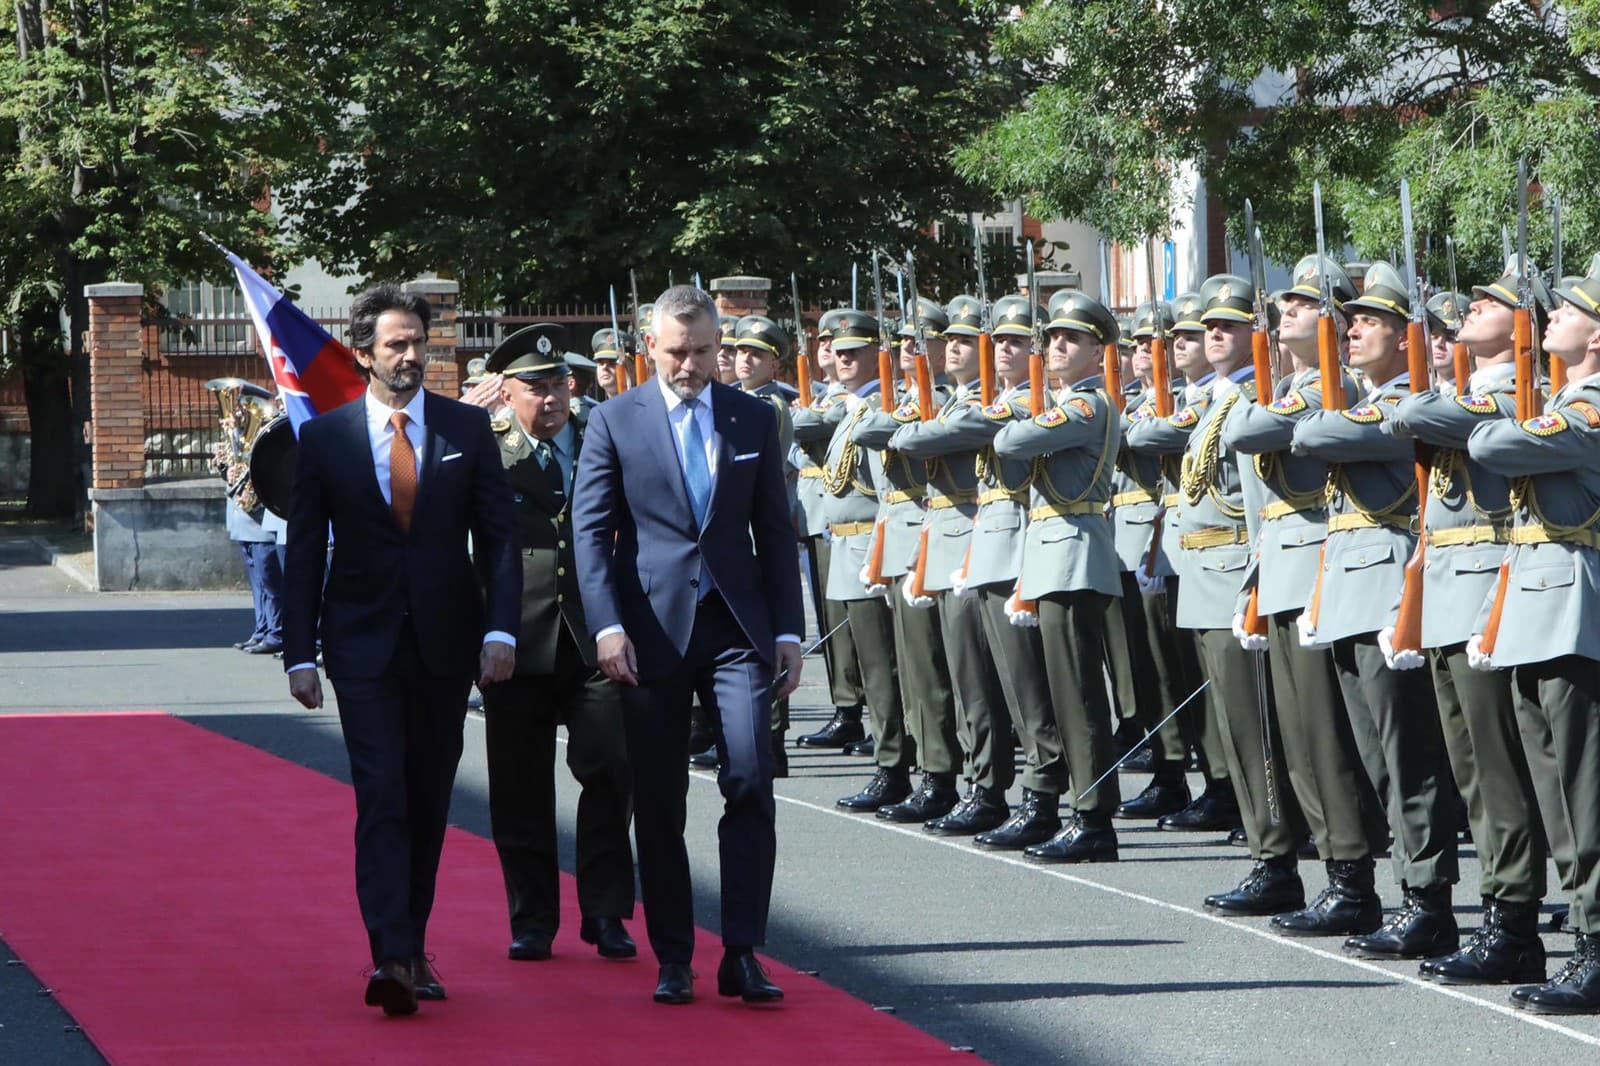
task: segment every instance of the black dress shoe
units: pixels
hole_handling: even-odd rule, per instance
[[[1024,788],[1022,801],[1008,820],[994,830],[978,834],[974,840],[981,846],[997,850],[1018,850],[1048,841],[1062,830],[1062,823],[1058,810],[1058,796],[1052,793],[1038,792]]]
[[[1047,842],[1025,848],[1024,855],[1030,859],[1045,863],[1069,863],[1118,862],[1118,848],[1115,830],[1108,825],[1091,827],[1080,818],[1074,818],[1061,833]]]
[[[1402,906],[1384,925],[1371,934],[1351,937],[1343,945],[1344,952],[1353,957],[1365,959],[1417,959],[1450,955],[1460,949],[1459,931],[1451,907],[1450,886],[1443,885],[1428,889],[1405,888]]]
[[[1158,818],[1157,825],[1159,829],[1177,831],[1205,831],[1230,830],[1241,826],[1242,822],[1236,799],[1229,785],[1218,784],[1207,788],[1205,792],[1181,811]]]
[[[836,708],[833,718],[816,732],[802,735],[796,739],[797,746],[810,748],[841,749],[865,738],[865,732],[861,719],[861,707],[851,708]]]
[[[1534,903],[1517,903],[1484,896],[1484,922],[1462,950],[1443,958],[1424,960],[1419,967],[1420,976],[1441,984],[1541,984],[1545,978],[1546,958],[1544,947],[1538,933],[1538,905]]]
[[[1248,875],[1231,891],[1206,897],[1203,904],[1209,909],[1230,915],[1251,916],[1267,916],[1305,909],[1304,889],[1293,859],[1257,860]]]
[[[259,642],[258,638],[252,635],[242,640],[233,642],[232,647],[239,650],[247,650]]]
[[[924,830],[935,835],[948,836],[971,836],[997,828],[1007,820],[1010,810],[1002,794],[981,786],[974,786],[965,800],[947,815],[924,823]]]
[[[411,973],[418,1000],[439,1001],[446,1000],[447,996],[444,987],[431,967],[431,959],[425,955],[419,955],[412,961]]]
[[[583,942],[596,946],[599,956],[609,959],[630,959],[637,956],[637,947],[620,919],[613,917],[584,917],[580,926],[580,937]]]
[[[1513,1006],[1535,1014],[1600,1014],[1600,939],[1597,935],[1578,932],[1574,956],[1555,978],[1543,985],[1518,987],[1511,994]]]
[[[876,818],[903,824],[920,824],[950,813],[959,802],[954,773],[931,773],[925,773],[921,783],[913,794],[900,803],[881,807],[875,813]]]
[[[1187,807],[1192,800],[1186,781],[1180,776],[1172,782],[1153,781],[1139,795],[1120,804],[1115,813],[1115,817],[1127,819],[1157,819],[1163,816],[1177,813]]]
[[[365,1004],[381,1007],[386,1016],[415,1014],[418,1008],[418,994],[411,975],[410,963],[393,960],[378,964],[369,976],[365,996]]]
[[[508,957],[513,960],[524,961],[544,961],[551,957],[552,936],[541,930],[531,930],[514,935],[508,951]]]
[[[1249,847],[1248,833],[1243,827],[1238,827],[1231,830],[1226,840],[1227,845],[1237,847]]]
[[[244,650],[250,655],[274,655],[282,651],[283,645],[281,640],[263,640],[251,646],[247,646]]]
[[[717,750],[714,744],[712,746],[691,756],[689,760],[691,766],[702,769],[715,769],[720,765]]]
[[[653,997],[655,1002],[672,1005],[680,1005],[692,1002],[694,973],[688,964],[661,964],[659,971],[658,984]]]
[[[738,997],[748,1004],[773,1003],[783,999],[784,992],[769,980],[754,953],[726,954],[719,966],[717,977],[719,995],[726,997]]]
[[[1156,758],[1152,746],[1147,744],[1128,757],[1119,767],[1119,773],[1153,773],[1156,768]]]
[[[883,807],[899,803],[910,795],[911,789],[908,772],[904,770],[892,770],[880,767],[863,790],[855,794],[836,800],[836,806],[849,811],[865,813],[875,812]]]
[[[843,749],[846,754],[865,757],[873,757],[875,753],[875,740],[870,734],[862,739],[847,745]]]
[[[1374,860],[1369,858],[1347,861],[1333,860],[1327,861],[1328,885],[1305,909],[1276,915],[1269,922],[1274,931],[1290,937],[1349,936],[1373,932],[1382,925],[1382,906],[1374,886]]]

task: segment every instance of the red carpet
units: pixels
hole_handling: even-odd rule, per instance
[[[361,1003],[366,944],[353,894],[352,793],[335,780],[164,714],[0,717],[0,931],[114,1064],[397,1063],[753,1063],[903,1063],[953,1060],[947,1045],[781,964],[768,966],[789,997],[778,1009],[757,1011],[714,996],[718,941],[701,934],[696,1004],[672,1009],[651,1003],[655,969],[643,940],[643,917],[631,924],[643,952],[635,963],[606,963],[580,942],[572,879],[564,877],[563,925],[552,962],[509,963],[502,882],[491,843],[453,829],[446,843],[429,945],[452,1000],[424,1005],[417,1017],[387,1020]]]

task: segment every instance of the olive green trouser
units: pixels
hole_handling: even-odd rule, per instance
[[[905,603],[902,597],[902,586],[909,576],[901,576],[892,580],[890,594],[893,607],[896,654],[907,731],[915,742],[918,763],[924,772],[953,773],[962,770],[963,758],[957,735],[957,716],[953,689],[940,623],[941,613],[933,606],[918,608]]]
[[[1176,626],[1178,578],[1170,575],[1159,589],[1138,589],[1146,631],[1146,643],[1152,658],[1160,708],[1158,723],[1198,690],[1204,679],[1194,632]],[[1208,787],[1227,780],[1228,774],[1208,690],[1159,728],[1158,760],[1179,767],[1186,766],[1190,750],[1194,750]],[[1137,590],[1137,580],[1128,575]]]
[[[964,775],[968,782],[1003,795],[1015,779],[1015,743],[998,666],[985,634],[981,601],[976,595],[959,596],[951,592],[941,592],[936,605],[941,617],[941,632],[958,710],[958,735],[965,760]]]
[[[1092,590],[1048,594],[1038,599],[1039,631],[1057,731],[1062,738],[1072,795],[1072,806],[1079,814],[1110,817],[1120,802],[1120,784],[1114,772],[1086,795],[1088,788],[1108,772],[1115,761],[1110,701],[1103,675],[1104,632],[1107,608],[1112,597]]]
[[[1148,641],[1148,622],[1145,616],[1145,604],[1136,578],[1129,570],[1121,573],[1122,594],[1111,599],[1106,613],[1104,647],[1105,661],[1111,678],[1116,717],[1121,721],[1132,720],[1142,733],[1148,733],[1163,717],[1155,663]]]
[[[812,583],[820,637],[827,636],[822,649],[832,704],[837,708],[858,708],[866,701],[852,628],[844,623],[848,614],[845,602],[825,598],[831,559],[831,545],[825,536],[809,537]]]
[[[884,597],[875,596],[865,599],[845,601],[856,649],[874,737],[876,763],[881,768],[908,770],[916,761],[916,743],[907,733],[898,678],[894,618]]]
[[[1024,754],[1023,787],[1036,792],[1060,795],[1067,788],[1067,764],[1051,701],[1042,643],[1038,628],[1011,626],[1004,608],[1013,590],[1013,583],[983,585],[974,593],[981,601],[984,632],[995,659],[1012,724]]]

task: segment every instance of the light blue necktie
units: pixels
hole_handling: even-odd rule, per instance
[[[685,482],[697,527],[704,524],[711,488],[711,477],[705,453],[705,441],[697,422],[698,400],[683,401],[684,412],[679,428],[683,449]]]

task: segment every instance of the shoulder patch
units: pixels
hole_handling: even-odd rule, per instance
[[[1141,406],[1126,413],[1125,416],[1126,421],[1131,424],[1143,421],[1155,416],[1152,408],[1147,406]]]
[[[892,416],[896,422],[905,423],[920,421],[920,408],[917,403],[908,401],[897,407]]]
[[[1523,429],[1532,434],[1540,437],[1551,436],[1570,428],[1566,418],[1560,413],[1551,413],[1524,420],[1521,424]]]
[[[1383,395],[1380,399],[1383,403],[1391,405],[1396,405],[1402,400],[1402,395],[1391,393]]]
[[[836,395],[828,395],[819,400],[813,405],[813,409],[820,412],[830,409],[835,403],[838,398]]]
[[[1369,403],[1363,403],[1352,408],[1342,411],[1343,416],[1352,421],[1362,424],[1370,424],[1382,421],[1383,415],[1378,409]]]
[[[1199,422],[1199,414],[1191,407],[1185,407],[1168,417],[1169,424],[1177,428],[1190,428]]]
[[[1058,407],[1053,407],[1033,418],[1034,423],[1045,428],[1052,428],[1066,423],[1068,419],[1066,411]]]
[[[1588,427],[1592,429],[1600,428],[1600,410],[1593,404],[1586,401],[1573,401],[1568,409],[1581,414],[1587,423]]]
[[[1302,394],[1298,389],[1294,389],[1267,405],[1267,410],[1279,415],[1290,415],[1306,410],[1309,405]]]
[[[990,419],[1000,421],[1010,420],[1013,416],[1011,405],[1009,401],[999,400],[983,408],[983,414]]]
[[[1095,408],[1091,402],[1081,397],[1073,397],[1067,401],[1067,406],[1077,411],[1087,419],[1092,419],[1095,415]]]
[[[1492,396],[1480,394],[1459,394],[1454,398],[1459,405],[1470,412],[1477,414],[1493,414],[1499,409]]]

